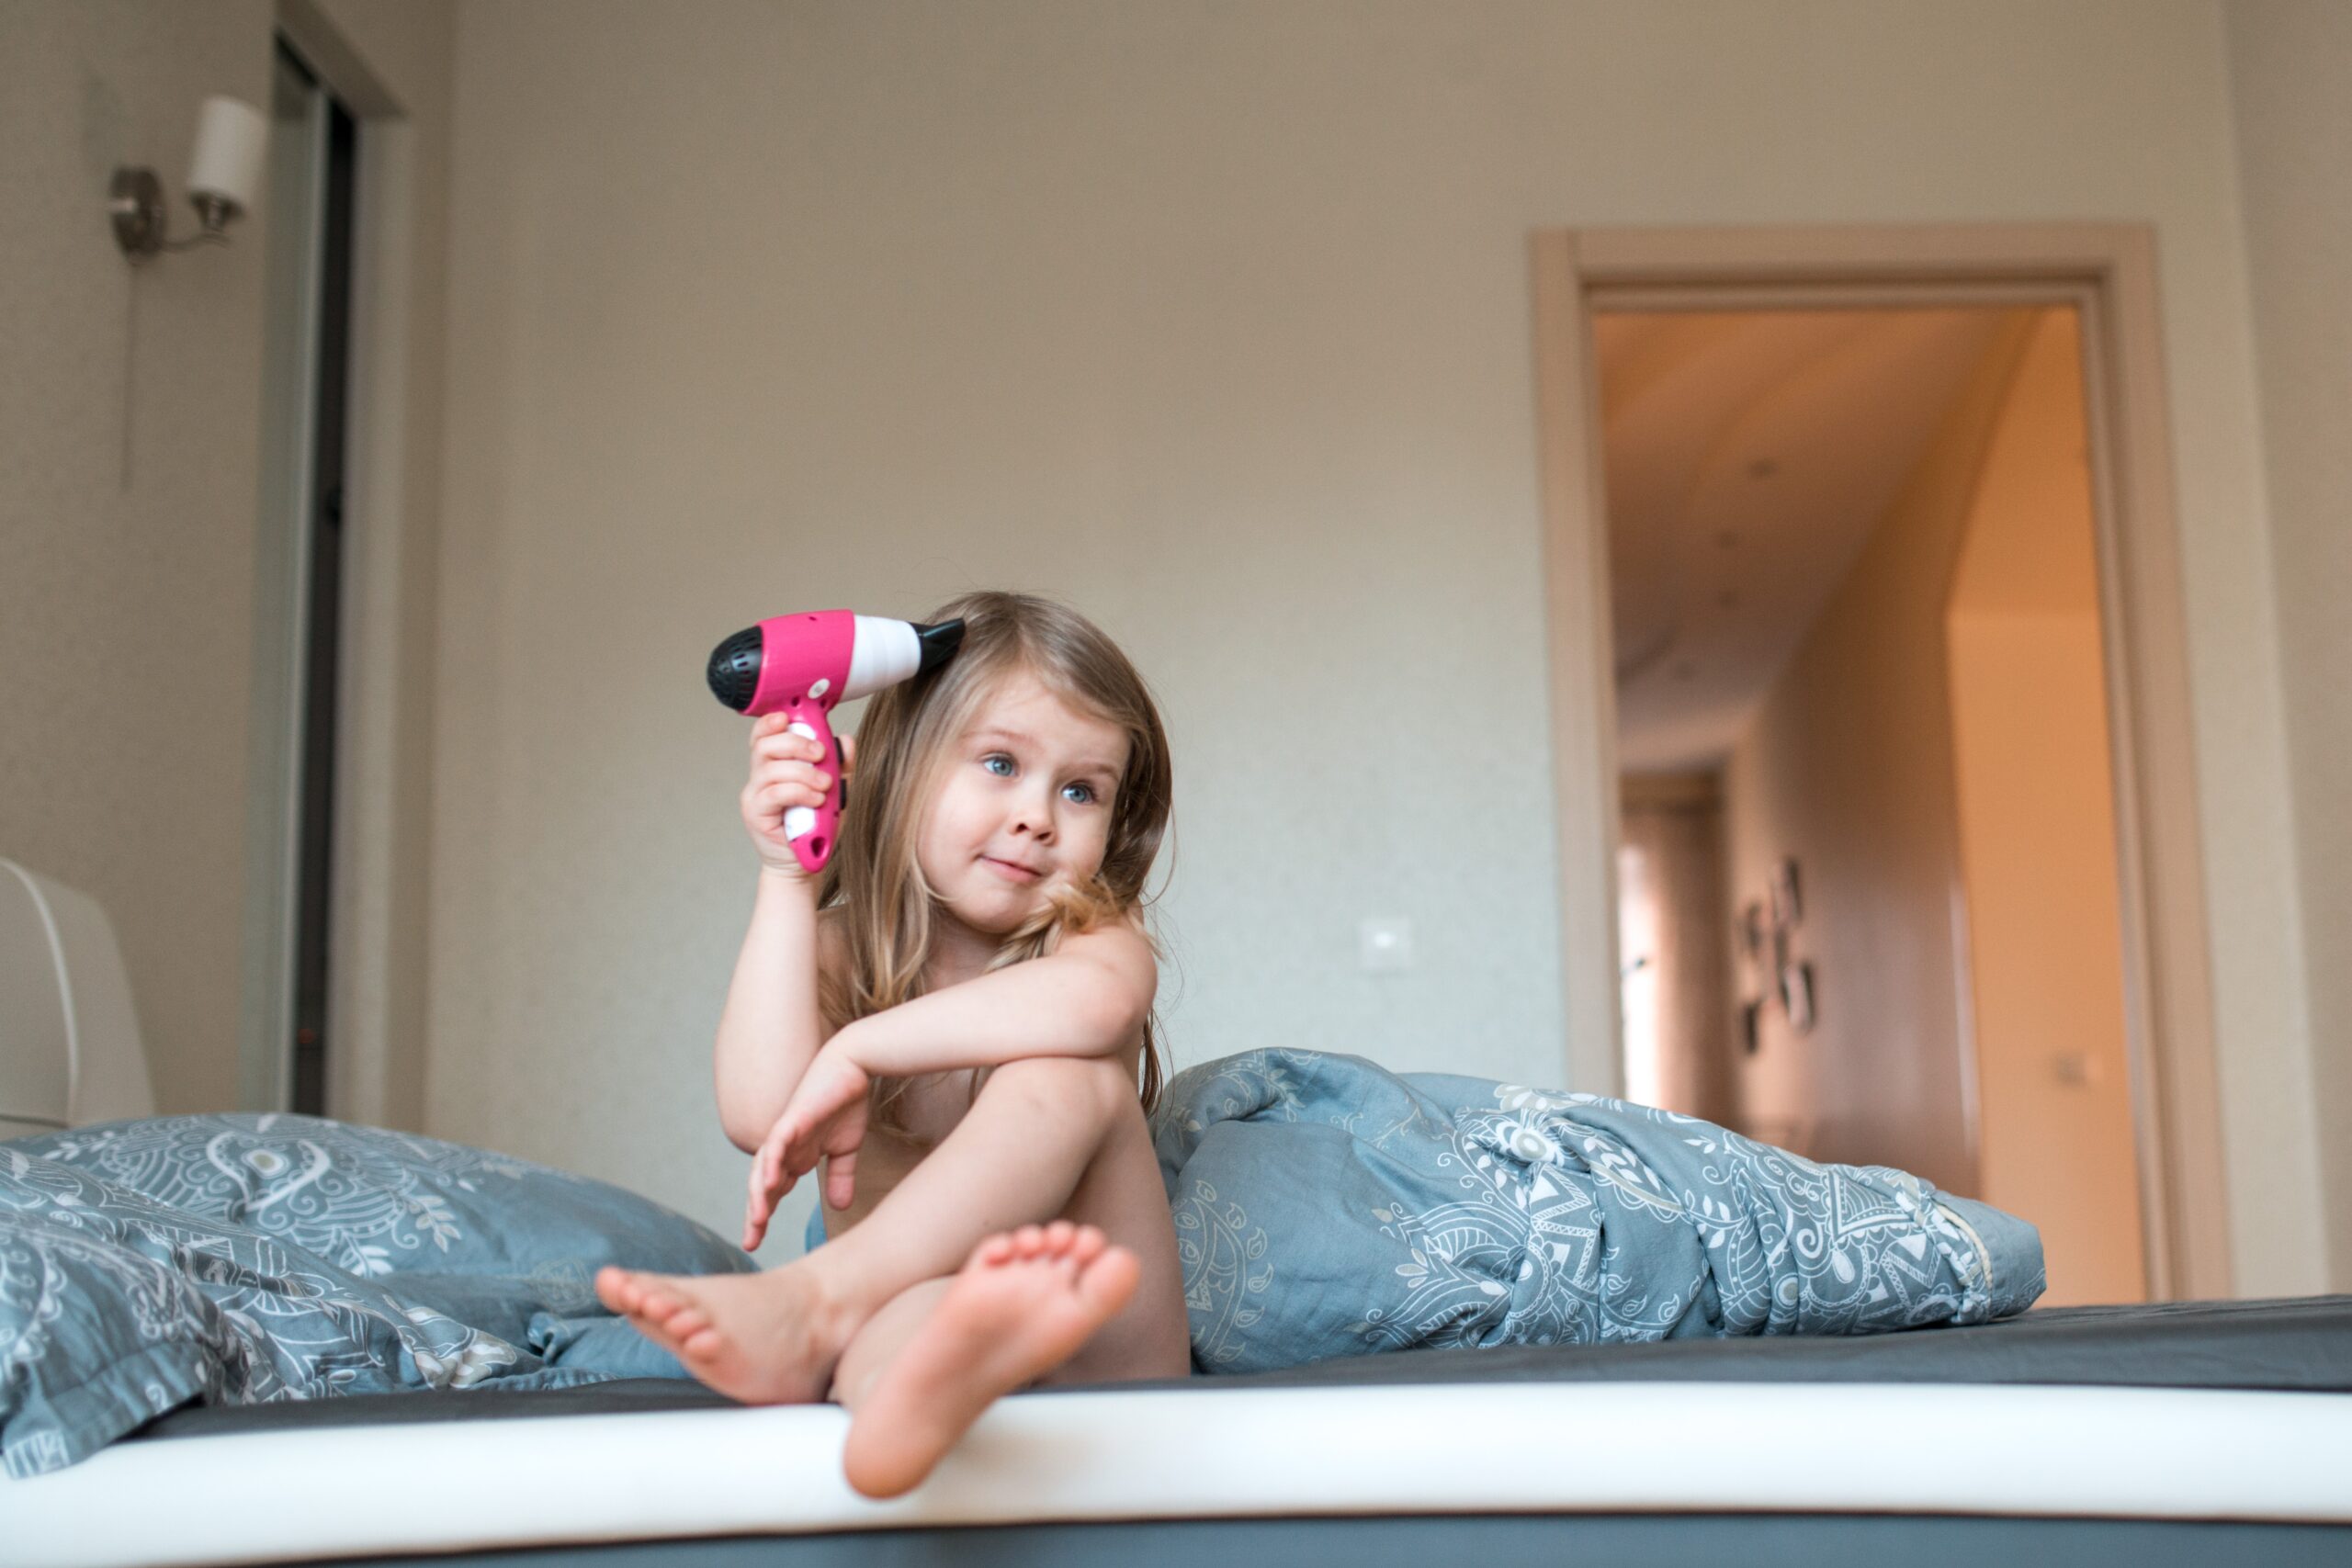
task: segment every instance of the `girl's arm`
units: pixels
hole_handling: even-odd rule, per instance
[[[998,1065],[1023,1057],[1109,1055],[1138,1045],[1156,987],[1156,963],[1148,942],[1133,928],[1114,926],[1064,938],[1054,953],[980,976],[851,1022],[832,1036],[808,1064],[793,1098],[756,1151],[744,1232],[747,1251],[758,1246],[776,1201],[823,1158],[828,1162],[825,1201],[839,1210],[854,1201],[855,1158],[864,1139],[870,1079]]]
[[[1148,942],[1131,927],[1112,925],[1065,937],[1053,953],[988,973],[856,1021],[842,1029],[827,1046],[872,1077],[910,1077],[960,1068],[991,1066],[1024,1057],[1108,1055],[1134,1045],[1150,1009],[1157,983],[1156,962]]]
[[[765,867],[760,874],[752,916],[737,962],[716,1038],[714,1066],[718,1104],[723,1131],[736,1147],[755,1152],[784,1110],[824,1039],[816,987],[820,927],[813,880]]]

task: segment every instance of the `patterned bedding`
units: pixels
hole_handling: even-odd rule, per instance
[[[481,1150],[411,1135],[289,1114],[151,1118],[0,1143],[0,1469],[16,1477],[65,1466],[182,1403],[242,1404],[421,1388],[548,1388],[617,1377],[683,1376],[678,1364],[595,1303],[592,1274],[606,1261],[686,1273],[752,1269],[750,1257],[678,1214],[615,1187]]]
[[[2031,1225],[1894,1169],[1819,1165],[1693,1120],[1608,1100],[1430,1074],[1395,1075],[1354,1056],[1265,1050],[1201,1066],[1171,1082],[1154,1125],[1182,1251],[1196,1367],[1245,1373],[1393,1348],[1642,1341],[1708,1336],[1864,1334],[1935,1323],[1976,1324],[2023,1311],[2042,1290],[2040,1241]],[[0,1469],[18,1477],[65,1466],[172,1408],[421,1389],[560,1387],[613,1378],[683,1375],[676,1362],[595,1303],[590,1280],[605,1262],[689,1274],[751,1270],[753,1259],[695,1224],[620,1189],[459,1145],[297,1115],[157,1117],[0,1143]]]
[[[2024,1311],[2044,1289],[2041,1242],[2031,1224],[1894,1168],[1821,1165],[1695,1120],[1596,1096],[1551,1092],[1442,1074],[1394,1074],[1356,1056],[1269,1049],[1201,1065],[1172,1080],[1155,1118],[1156,1141],[1176,1221],[1196,1368],[1206,1372],[1255,1372],[1340,1356],[1417,1347],[1651,1341],[1706,1336],[1870,1334],[1937,1323],[1977,1324]]]

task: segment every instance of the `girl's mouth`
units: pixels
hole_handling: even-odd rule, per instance
[[[1026,867],[993,858],[983,856],[983,861],[1009,880],[1023,885],[1032,884],[1039,880],[1043,874]]]

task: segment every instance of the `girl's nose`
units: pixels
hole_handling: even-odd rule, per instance
[[[1025,830],[1042,841],[1050,841],[1054,832],[1054,819],[1049,796],[1043,797],[1025,796],[1017,803],[1014,824],[1016,830]]]

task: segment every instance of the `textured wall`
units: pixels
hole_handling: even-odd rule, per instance
[[[741,734],[695,686],[709,642],[752,617],[805,603],[913,611],[967,583],[1023,583],[1071,596],[1125,643],[1165,695],[1180,758],[1170,1020],[1181,1060],[1273,1042],[1359,1049],[1400,1064],[1555,1079],[1561,1073],[1526,234],[1539,225],[2132,219],[2157,225],[2214,940],[2223,1095],[2245,1289],[2314,1284],[2317,1214],[2278,673],[2221,17],[2213,4],[864,4],[642,6],[487,0],[460,8],[435,835],[431,1125],[633,1181],[718,1221],[732,1221],[741,1174],[711,1116],[706,1048],[749,898],[749,861],[732,814]],[[1356,919],[1386,912],[1416,919],[1420,967],[1386,980],[1353,969]]]
[[[432,923],[413,874],[357,918],[391,956],[368,994],[393,1117],[430,983],[435,1124],[631,1181],[730,1220],[736,1166],[710,1134],[703,1048],[746,897],[730,808],[738,735],[691,687],[711,630],[807,599],[910,609],[967,583],[1021,581],[1069,593],[1125,638],[1166,694],[1182,750],[1170,1015],[1183,1056],[1284,1039],[1520,1077],[1558,1076],[1525,231],[1572,223],[2146,218],[2159,231],[2240,1287],[2304,1289],[2321,1281],[2313,1083],[2331,1149],[2347,1148],[2346,788],[2344,461],[2346,73],[2344,11],[2324,0],[1982,5],[1482,4],[649,6],[482,2],[462,6],[448,401],[439,399],[437,299],[419,295],[405,482],[451,512],[439,604],[413,580],[392,612],[442,619],[436,640],[408,639],[372,774],[434,777]],[[125,382],[129,286],[97,207],[115,162],[153,161],[175,186],[203,95],[265,96],[272,7],[261,0],[0,0],[0,850],[95,892],[120,928],[165,1105],[227,1104],[235,1091],[262,289],[257,246],[178,258],[139,280],[139,355]],[[389,82],[447,55],[415,7],[323,0]],[[1415,918],[1422,966],[1377,983],[1351,969],[1354,920],[1370,912]],[[85,637],[138,627],[153,682],[96,675]],[[426,833],[395,780],[376,828],[413,873]],[[2332,1169],[2338,1280],[2352,1255],[2352,1172]],[[1453,803],[1442,854],[1413,836],[1437,799]],[[442,757],[417,739],[429,682]],[[436,265],[428,216],[411,265]]]
[[[270,303],[263,213],[238,225],[230,246],[161,258],[133,274],[118,254],[103,209],[116,164],[151,164],[165,186],[175,234],[194,226],[181,192],[201,98],[220,92],[268,106],[272,35],[283,19],[363,116],[362,247],[380,233],[408,240],[370,250],[356,282],[359,423],[353,435],[346,637],[384,626],[391,661],[346,661],[346,717],[371,708],[386,722],[348,729],[337,805],[347,840],[363,840],[353,874],[339,879],[338,932],[370,960],[345,964],[334,1005],[336,1098],[365,1078],[368,1119],[414,1125],[421,1118],[426,833],[442,331],[439,277],[453,11],[447,0],[0,0],[0,191],[15,216],[0,231],[0,851],[97,896],[119,929],[163,1108],[220,1109],[252,1097],[268,1074],[240,1073],[252,873],[248,788],[254,767],[256,661],[277,656],[258,593],[265,318]]]
[[[269,0],[97,0],[70,5],[6,0],[0,8],[0,852],[91,894],[107,909],[121,942],[162,1110],[223,1109],[236,1099],[264,280],[263,249],[251,224],[230,247],[165,257],[134,274],[119,253],[104,211],[107,182],[118,163],[153,164],[167,189],[174,233],[194,226],[182,191],[201,99],[223,92],[261,107],[269,103]],[[127,352],[135,300],[136,357]]]

